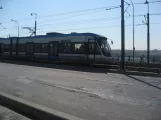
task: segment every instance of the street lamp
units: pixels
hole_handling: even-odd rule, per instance
[[[135,51],[134,53],[135,49],[135,21],[134,17],[135,15],[135,11],[134,4],[132,0],[130,0],[133,8],[133,61],[134,63]]]
[[[18,27],[18,38],[19,36],[19,25],[18,21],[11,19],[11,21],[16,23]]]
[[[34,32],[36,37],[37,24],[37,14],[35,13],[31,13],[31,16],[35,15],[35,31]]]
[[[149,18],[150,20],[149,15],[149,2],[146,0],[144,4],[147,4],[147,11],[148,9],[147,16],[147,62],[149,66],[150,60],[150,29],[149,20],[150,22]]]

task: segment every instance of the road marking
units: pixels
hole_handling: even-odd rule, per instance
[[[131,83],[119,82],[109,81],[105,81],[107,82],[117,84],[130,85],[134,85]]]
[[[25,77],[21,77],[21,76],[16,79],[17,82],[21,82],[27,84],[31,83],[32,81]]]
[[[116,84],[129,85],[134,85],[132,83],[122,82],[118,82],[105,80],[101,80],[89,78],[84,78],[84,79],[93,81],[104,82]]]

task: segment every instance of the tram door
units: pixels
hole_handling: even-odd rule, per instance
[[[49,59],[50,59],[54,60],[52,59],[57,60],[58,58],[59,50],[58,52],[59,48],[58,50],[59,46],[59,41],[50,41],[48,44],[49,48],[48,55]]]
[[[95,61],[95,40],[89,39],[88,42],[88,50],[87,59],[89,63],[89,64],[93,64]]]
[[[0,43],[0,56],[2,56],[3,50],[3,43]]]
[[[27,42],[26,45],[26,53],[27,57],[32,58],[33,58],[34,50],[33,52],[34,48],[34,43],[32,42]]]
[[[11,38],[10,41],[11,39],[10,44],[11,42],[10,47],[11,49],[10,54],[13,58],[14,57],[18,56],[18,38],[14,37],[16,38]]]

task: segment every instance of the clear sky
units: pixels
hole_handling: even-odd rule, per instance
[[[0,26],[0,37],[5,37],[8,36],[10,34],[11,36],[17,36],[17,27],[15,23],[10,21],[10,19],[13,19],[18,21],[20,25],[20,36],[29,36],[30,34],[28,30],[24,30],[22,27],[34,27],[34,17],[30,15],[31,13],[37,13],[38,17],[37,21],[38,21],[37,28],[38,29],[37,34],[45,34],[46,32],[61,32],[61,33],[71,33],[71,32],[91,32],[103,35],[111,39],[114,41],[114,44],[111,46],[112,47],[112,49],[120,49],[121,48],[121,28],[120,28],[121,19],[120,20],[119,18],[121,14],[120,14],[121,9],[106,10],[106,8],[103,8],[103,7],[116,6],[121,4],[121,0],[0,0],[0,6],[2,6],[3,8],[2,10],[0,10],[0,23],[6,28],[6,30],[3,30],[2,27]],[[151,49],[160,49],[161,50],[161,15],[153,15],[153,16],[150,16],[150,31],[151,31]],[[147,28],[146,25],[135,26],[135,47],[136,47],[136,50],[146,49],[147,44]],[[125,40],[126,40],[126,49],[132,49],[132,6],[129,7],[127,11],[129,12],[130,15],[130,17],[128,17],[125,20],[127,26],[126,25],[125,34],[126,34],[126,37]],[[146,5],[135,5],[135,15],[146,15],[147,12],[147,6]],[[150,12],[152,15],[153,13],[161,13],[161,2],[159,3],[150,4]],[[135,18],[135,23],[138,24],[142,24],[142,21],[144,20],[144,17],[143,16],[137,17]],[[103,9],[97,9],[98,10],[84,11],[84,12],[73,12],[73,11],[80,11],[80,10],[93,9],[93,8],[103,8]],[[145,2],[145,0],[133,0],[134,3],[139,3]],[[156,1],[156,0],[149,0],[149,2]],[[68,13],[68,14],[62,14],[61,15],[59,13]],[[125,16],[128,16],[128,14],[127,13],[125,13]],[[125,0],[130,3],[130,0]],[[73,13],[68,13],[68,12],[73,12]]]

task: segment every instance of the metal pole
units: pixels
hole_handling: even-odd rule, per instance
[[[147,62],[149,66],[150,60],[150,31],[149,18],[149,3],[147,3],[148,10],[147,17]]]
[[[35,35],[36,37],[37,25],[37,14],[35,12]]]
[[[19,36],[19,25],[18,21],[12,19],[10,20],[16,22],[16,23],[18,27],[18,38]]]
[[[18,29],[18,38],[19,36],[19,25],[18,21],[14,21],[17,23]]]
[[[134,4],[133,7],[133,61],[134,63],[135,53],[135,19],[134,18],[135,14],[134,11],[135,13],[134,8]]]
[[[16,20],[16,22],[18,26],[18,38],[19,36],[19,24]]]
[[[35,19],[35,35],[36,37],[36,32],[37,22]]]
[[[130,0],[133,7],[133,61],[134,63],[135,53],[135,19],[134,18],[135,14],[135,10],[134,5],[132,0]]]
[[[125,68],[125,54],[124,56],[125,50],[125,27],[124,14],[124,0],[121,0],[121,69],[124,70]]]
[[[37,14],[35,13],[31,13],[31,16],[35,15],[35,22],[34,33],[36,37],[37,24]]]

